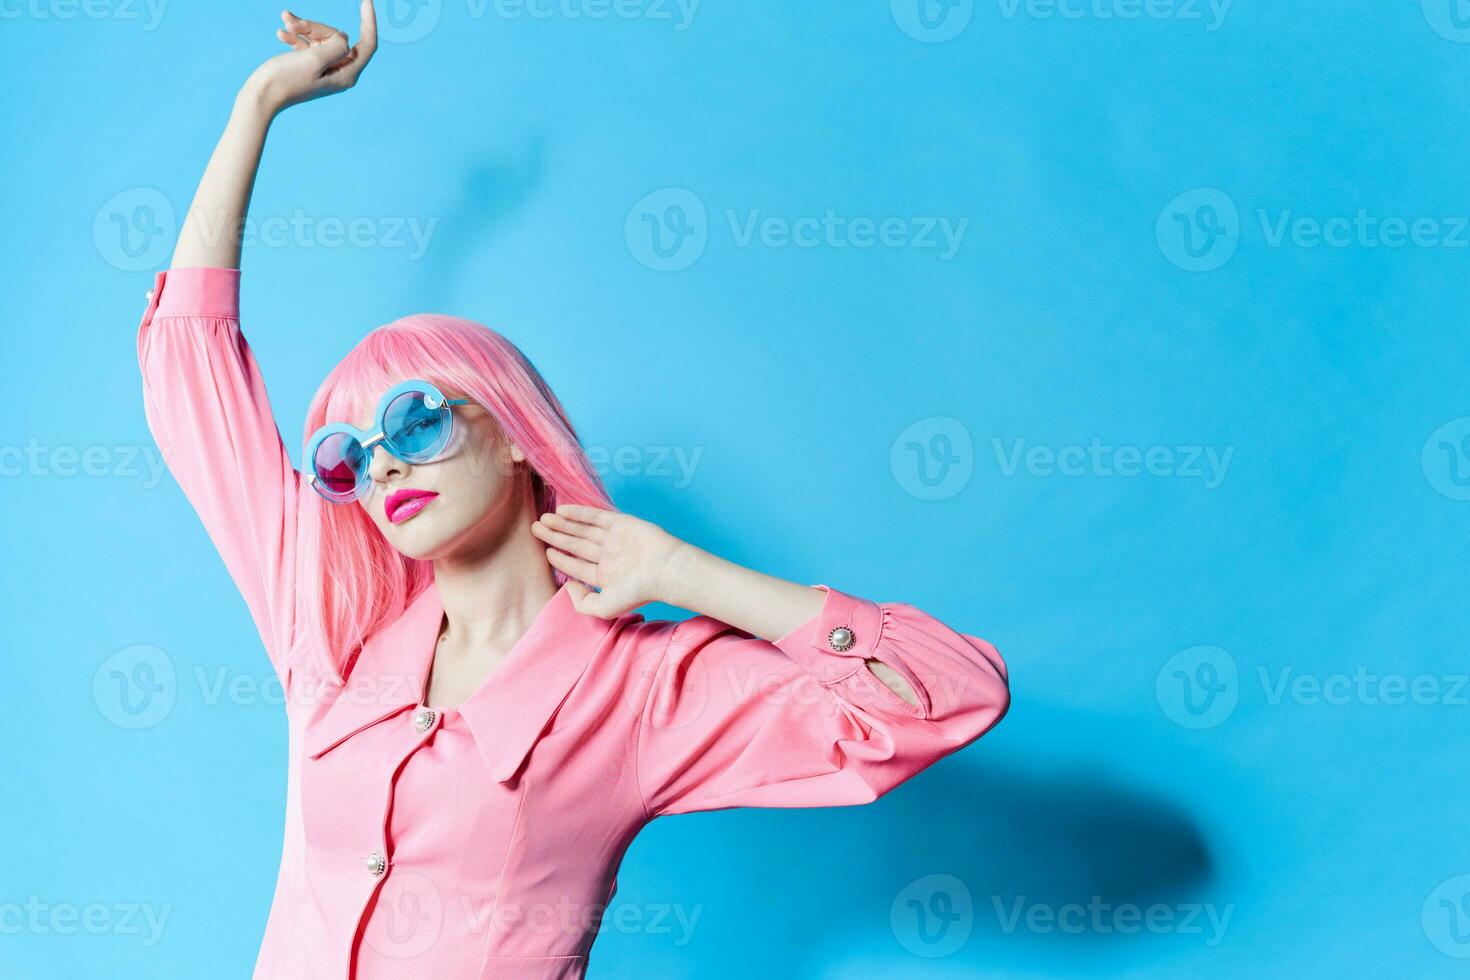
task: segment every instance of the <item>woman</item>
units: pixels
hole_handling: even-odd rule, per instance
[[[170,271],[159,273],[137,337],[148,424],[244,596],[287,695],[290,740],[288,808],[282,869],[255,976],[291,980],[361,977],[580,978],[624,850],[643,826],[660,815],[743,806],[822,806],[866,803],[989,730],[1008,708],[1006,667],[990,643],[956,632],[909,605],[868,601],[822,585],[804,586],[736,566],[612,507],[559,403],[529,362],[503,337],[475,323],[439,315],[412,315],[372,331],[327,377],[309,409],[304,473],[292,468],[238,320],[239,237],[221,231],[241,224],[270,121],[283,108],[353,86],[377,46],[372,0],[363,0],[361,41],[286,13],[280,39],[292,49],[264,63],[244,85],[181,232]],[[631,610],[656,600],[694,611],[686,622],[647,621]]]

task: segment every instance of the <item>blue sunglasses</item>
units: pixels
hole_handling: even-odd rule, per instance
[[[450,407],[469,403],[471,399],[448,399],[430,382],[411,379],[395,386],[384,394],[378,406],[374,433],[368,433],[346,423],[330,423],[317,430],[309,441],[306,454],[309,468],[305,481],[324,498],[332,503],[348,503],[362,497],[371,482],[370,469],[373,450],[380,443],[395,457],[411,464],[428,462],[440,454],[447,445],[452,434],[453,418]]]

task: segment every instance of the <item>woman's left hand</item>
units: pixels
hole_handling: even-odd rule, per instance
[[[629,514],[591,506],[565,504],[531,524],[531,531],[546,544],[549,564],[574,579],[567,584],[575,608],[581,613],[612,619],[650,601],[669,601],[676,566],[693,548],[656,525]],[[587,585],[601,590],[594,593]]]

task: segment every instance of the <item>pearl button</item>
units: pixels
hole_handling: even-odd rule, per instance
[[[416,732],[422,734],[428,732],[433,726],[436,716],[435,710],[430,709],[423,709],[416,712],[413,717],[413,726]]]
[[[835,651],[844,651],[849,649],[854,645],[855,635],[851,629],[844,627],[836,627],[829,634],[829,644]]]
[[[154,289],[149,289],[146,294],[146,299],[150,304],[154,297],[155,293]]]
[[[375,850],[365,857],[364,863],[369,873],[375,877],[380,876],[386,871],[386,860],[384,855],[381,851]]]

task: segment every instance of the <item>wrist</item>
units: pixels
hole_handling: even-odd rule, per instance
[[[707,568],[712,555],[687,542],[678,540],[665,566],[659,588],[659,601],[686,609],[696,609],[700,592],[699,584],[703,570]]]
[[[271,94],[267,83],[255,76],[250,76],[235,97],[234,112],[235,117],[268,125],[283,107],[278,99]]]

